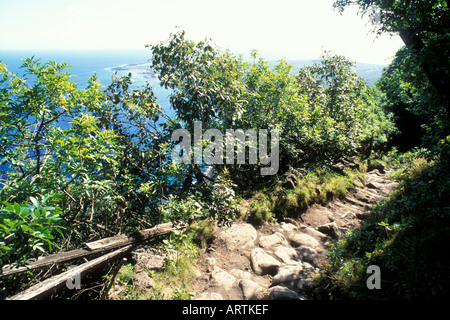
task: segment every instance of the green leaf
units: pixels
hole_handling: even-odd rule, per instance
[[[32,197],[30,197],[30,199],[35,208],[39,208],[39,203],[36,198]]]
[[[37,218],[41,218],[41,212],[37,209],[36,208],[33,212],[34,216]]]
[[[4,203],[6,207],[9,212],[14,212],[14,207],[9,203],[5,201],[2,203]]]
[[[22,211],[22,207],[17,203],[14,203],[14,212],[18,214],[19,215],[20,215]]]
[[[37,249],[44,253],[45,253],[45,251],[42,247],[43,243],[39,242],[39,243],[34,244],[32,248],[34,249],[32,250],[36,250]]]

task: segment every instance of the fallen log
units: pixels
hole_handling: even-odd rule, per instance
[[[98,250],[92,251],[85,249],[76,249],[69,251],[65,252],[42,257],[35,261],[29,262],[27,266],[18,267],[7,265],[2,268],[2,273],[0,276],[0,278],[36,269],[55,264],[69,262],[80,258],[84,258],[98,254],[105,250]]]
[[[31,262],[26,266],[19,267],[9,266],[4,266],[0,275],[0,279],[2,277],[40,268],[50,265],[69,262],[81,258],[83,258],[99,254],[105,251],[122,247],[131,244],[137,244],[155,237],[165,235],[177,230],[185,228],[186,224],[181,222],[179,223],[174,223],[171,222],[167,223],[161,224],[152,228],[140,231],[132,235],[120,235],[107,238],[85,244],[85,248],[77,249],[61,253],[51,255],[40,258],[36,261]]]
[[[105,250],[122,246],[129,244],[147,240],[152,238],[156,236],[164,235],[170,233],[174,230],[184,228],[186,225],[183,223],[178,223],[178,225],[174,225],[174,223],[170,222],[169,223],[161,224],[149,229],[142,230],[132,235],[119,235],[84,244],[90,250],[96,250],[101,249]]]
[[[119,258],[132,248],[132,244],[127,246],[106,254],[93,260],[71,269],[63,273],[50,278],[29,288],[24,291],[6,299],[9,300],[25,300],[42,299],[58,291],[68,280],[80,275],[84,272],[90,271],[100,267],[110,260]]]

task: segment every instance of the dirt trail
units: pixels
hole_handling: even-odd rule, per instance
[[[199,260],[199,274],[193,284],[195,294],[193,299],[200,300],[227,299],[240,300],[263,299],[309,299],[314,289],[311,275],[319,272],[322,267],[326,265],[326,249],[330,239],[336,236],[336,230],[344,231],[356,228],[370,212],[368,208],[388,195],[399,184],[387,178],[385,173],[374,170],[366,174],[365,184],[361,184],[341,200],[335,199],[325,206],[313,205],[297,220],[293,220],[288,223],[267,223],[257,229],[248,224],[236,222],[229,227],[217,228],[215,241],[209,248],[201,250]]]

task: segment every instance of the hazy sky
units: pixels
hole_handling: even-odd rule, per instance
[[[182,29],[186,30],[188,39],[202,40],[206,37],[211,38],[219,47],[241,53],[247,53],[252,49],[256,49],[266,57],[292,59],[313,59],[318,58],[323,48],[344,55],[359,62],[378,63],[386,63],[403,43],[398,36],[394,37],[384,36],[378,39],[370,31],[372,26],[356,14],[356,8],[349,10],[342,15],[332,10],[332,0],[135,0],[0,0],[0,49],[143,49],[145,44],[153,44],[167,39],[170,33]]]

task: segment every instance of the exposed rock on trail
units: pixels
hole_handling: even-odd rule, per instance
[[[255,274],[260,275],[264,275],[269,274],[274,275],[277,273],[278,269],[281,265],[281,263],[271,255],[261,248],[254,248],[251,253],[250,259],[252,268]]]
[[[369,208],[376,202],[387,196],[398,184],[376,170],[366,173],[366,184],[357,187],[341,200],[336,199],[324,206],[314,205],[301,215],[301,219],[279,223],[267,223],[257,229],[248,223],[236,222],[229,227],[217,228],[215,242],[207,249],[201,250],[199,261],[200,272],[194,283],[194,299],[231,299],[235,300],[268,299],[287,299],[302,300],[310,298],[315,286],[311,277],[327,264],[326,251],[329,240],[337,236],[338,232],[354,229],[370,214]]]

